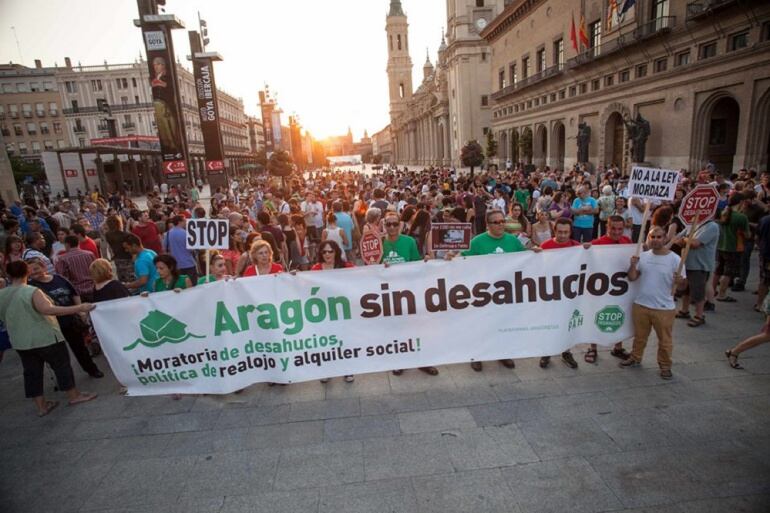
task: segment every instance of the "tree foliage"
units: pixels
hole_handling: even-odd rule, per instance
[[[491,130],[487,131],[486,151],[486,155],[488,159],[496,157],[498,148],[498,142],[494,138]]]
[[[471,177],[474,173],[474,168],[482,165],[484,160],[484,154],[481,145],[475,140],[470,140],[461,150],[461,156],[460,156],[463,166],[470,167]]]
[[[291,155],[286,150],[278,150],[273,152],[268,161],[267,166],[269,173],[273,176],[284,178],[290,176],[293,170],[293,163]]]

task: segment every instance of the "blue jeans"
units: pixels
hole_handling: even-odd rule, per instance
[[[573,226],[573,239],[579,242],[591,242],[593,239],[593,227],[582,228]]]

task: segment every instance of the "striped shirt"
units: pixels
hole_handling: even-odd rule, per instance
[[[81,296],[85,293],[91,293],[95,287],[89,269],[91,264],[95,259],[92,253],[77,248],[73,248],[65,252],[58,257],[55,265],[57,273],[69,280]]]

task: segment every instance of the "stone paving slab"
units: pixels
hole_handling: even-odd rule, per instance
[[[7,352],[0,369],[0,513],[55,512],[90,513],[391,512],[509,512],[768,513],[770,509],[770,345],[757,348],[741,358],[746,371],[729,369],[722,354],[725,348],[759,329],[762,318],[750,310],[751,293],[740,293],[737,305],[719,305],[703,327],[693,331],[678,320],[675,326],[674,380],[660,381],[654,362],[654,336],[641,369],[619,369],[616,360],[603,348],[595,365],[583,362],[584,346],[574,349],[579,369],[569,369],[554,356],[549,369],[540,369],[537,358],[517,360],[515,370],[488,361],[480,374],[466,364],[440,366],[437,378],[412,369],[397,377],[389,373],[358,375],[352,384],[337,378],[326,384],[316,381],[285,386],[254,385],[236,396],[128,397],[117,395],[118,384],[112,375],[97,381],[74,369],[79,388],[100,393],[98,400],[71,409],[62,405],[46,418],[37,418],[29,401],[24,400],[20,364],[15,353]],[[97,363],[107,371],[107,362],[100,356]]]

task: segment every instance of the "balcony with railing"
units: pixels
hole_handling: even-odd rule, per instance
[[[652,37],[668,32],[675,26],[676,20],[675,15],[655,18],[638,26],[632,30],[620,34],[616,37],[594,47],[587,49],[576,56],[568,60],[567,67],[571,69],[608,56]]]
[[[57,116],[58,116],[58,110],[49,110],[49,115],[54,117]]]
[[[109,125],[106,123],[101,123],[97,125],[97,129],[101,132],[108,132],[110,129]]]
[[[33,116],[32,111],[23,111],[23,117],[28,118],[32,118]]]
[[[44,110],[37,110],[36,113],[37,116],[40,117],[45,117],[46,114]]]
[[[18,111],[10,111],[9,113],[9,117],[13,119],[17,119],[19,117],[18,115]]]
[[[110,105],[110,111],[114,113],[124,111],[129,111],[139,109],[148,109],[153,108],[153,103],[135,103],[133,104],[126,104]],[[67,115],[80,114],[91,114],[104,112],[101,108],[94,106],[87,107],[78,107],[77,109],[69,108],[63,109],[63,114]]]
[[[136,128],[136,124],[133,122],[125,122],[121,124],[124,129],[132,130]]]
[[[688,2],[686,9],[686,20],[689,21],[713,14],[721,9],[730,5],[738,3],[738,0],[698,0],[700,1]]]
[[[78,134],[87,132],[86,131],[86,129],[84,126],[80,125],[77,125],[73,127],[73,129],[74,133]]]
[[[498,100],[506,97],[534,84],[542,82],[550,78],[561,74],[564,70],[564,64],[557,64],[520,80],[496,92],[491,94],[492,100]]]

